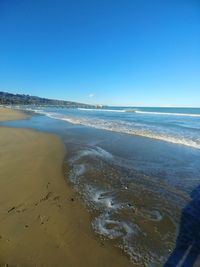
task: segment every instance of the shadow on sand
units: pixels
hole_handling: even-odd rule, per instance
[[[176,243],[176,246],[174,250],[167,261],[164,265],[164,267],[192,267],[195,263],[200,252],[200,185],[192,191],[191,196],[192,200],[185,207],[182,211],[180,226],[180,228]]]

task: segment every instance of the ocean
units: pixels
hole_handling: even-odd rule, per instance
[[[33,107],[22,107],[33,116],[26,120],[0,123],[3,125],[28,128],[59,134],[66,145],[65,170],[66,182],[71,184],[91,214],[91,224],[97,237],[118,247],[129,257],[131,261],[139,266],[153,267],[162,266],[174,249],[180,224],[182,211],[191,201],[191,193],[200,185],[200,108],[158,108],[136,107],[109,107],[102,109],[77,109]]]
[[[106,130],[129,134],[142,136],[155,139],[161,140],[172,143],[184,145],[200,149],[200,136],[199,132],[200,128],[200,108],[140,108],[118,107],[111,107],[106,109],[82,109],[84,108],[76,109],[43,109],[35,110],[35,112],[46,115],[52,118],[63,120],[75,124],[79,124]]]

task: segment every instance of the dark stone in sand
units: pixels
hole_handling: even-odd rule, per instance
[[[12,211],[17,207],[13,206],[12,208],[8,210],[8,213]]]

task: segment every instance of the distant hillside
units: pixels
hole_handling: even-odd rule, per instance
[[[79,103],[68,101],[60,100],[56,100],[38,97],[37,96],[33,96],[21,94],[14,94],[3,92],[0,91],[0,105],[24,105],[51,106],[59,106],[71,108],[75,108],[79,107],[84,108],[93,108],[96,107],[91,105]]]

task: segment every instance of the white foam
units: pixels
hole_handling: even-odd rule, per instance
[[[78,152],[78,155],[76,155],[72,158],[70,160],[71,164],[73,162],[75,162],[79,160],[84,157],[89,156],[95,156],[103,159],[107,158],[105,159],[112,159],[113,157],[113,155],[107,151],[103,149],[100,147],[96,146],[96,147],[87,148]]]
[[[107,109],[99,109],[101,108],[94,109],[80,108],[77,109],[79,110],[86,111],[90,111],[105,112],[112,112],[123,113],[127,111],[128,110],[121,110]]]
[[[121,208],[121,204],[117,203],[113,197],[113,192],[105,191],[107,192],[103,191],[96,191],[93,198],[93,201],[97,202],[96,203],[101,205],[105,207],[103,208],[110,209],[117,209]]]
[[[85,164],[73,164],[72,170],[71,170],[69,174],[69,178],[71,182],[76,183],[79,181],[81,176],[84,175],[85,171],[86,173],[86,168]]]
[[[125,133],[127,134],[140,136],[149,138],[163,141],[171,143],[178,144],[195,148],[200,149],[200,138],[195,140],[191,138],[182,136],[177,136],[170,134],[158,132],[156,130],[152,129],[152,130],[139,127],[135,124],[130,125],[130,123],[124,123],[124,124],[120,122],[107,121],[98,119],[99,120],[81,119],[77,119],[71,118],[69,119],[64,119],[67,121],[74,124],[80,124],[99,129],[102,129],[115,132]]]
[[[142,111],[136,110],[135,113],[147,114],[152,115],[166,115],[171,116],[169,115],[174,116],[179,116],[194,117],[200,117],[200,114],[196,114],[192,113],[193,114],[189,113],[191,114],[185,113],[180,113],[164,112],[155,112],[151,111],[153,112],[147,111]]]
[[[88,203],[97,209],[102,211],[102,210],[106,211],[111,210],[113,211],[122,208],[122,204],[118,203],[114,196],[114,191],[110,191],[100,190],[90,185],[88,185],[86,184],[84,188],[84,195]]]
[[[137,233],[139,229],[138,227],[130,223],[126,223],[128,222],[114,220],[109,218],[111,216],[107,213],[103,213],[92,222],[93,227],[98,234],[102,235],[111,239],[115,239],[121,237],[124,242],[125,243]]]
[[[162,214],[157,210],[151,210],[153,211],[149,210],[151,211],[145,210],[141,210],[140,215],[143,217],[148,219],[152,221],[161,221],[163,218]]]

